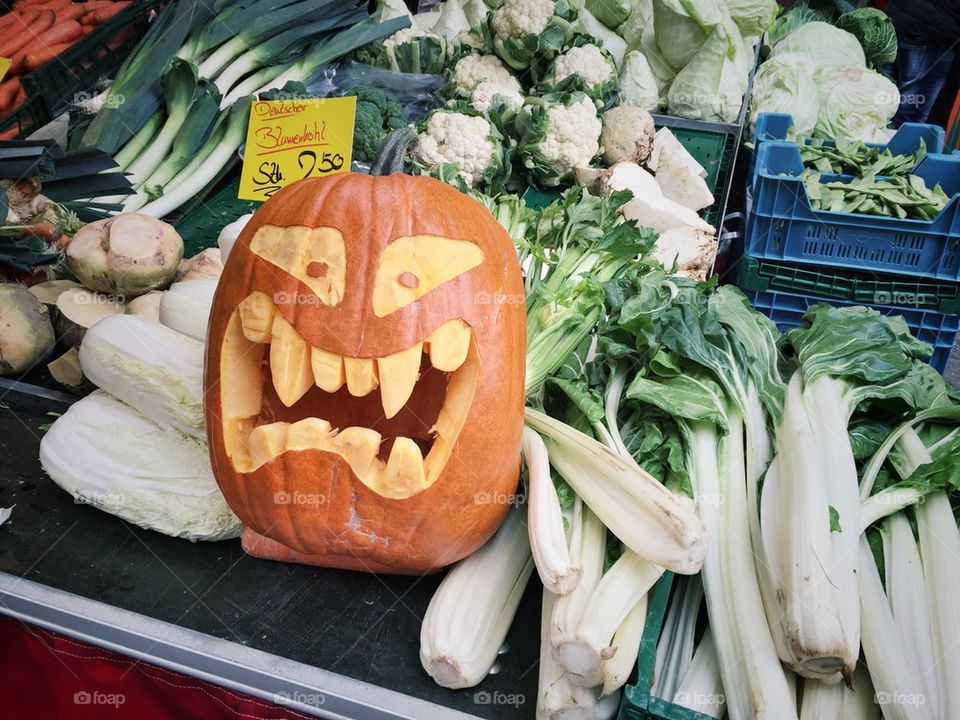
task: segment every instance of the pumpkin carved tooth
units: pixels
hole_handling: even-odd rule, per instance
[[[287,436],[289,423],[283,422],[276,422],[254,428],[249,437],[249,449],[250,459],[254,468],[259,467],[279,456],[286,450]]]
[[[337,450],[350,466],[354,473],[361,479],[367,479],[378,452],[381,441],[381,434],[371,429],[360,427],[348,427],[339,432],[336,436],[334,442]]]
[[[416,385],[418,379],[422,353],[422,342],[417,344],[403,351],[378,359],[379,380],[381,389],[381,400],[386,419],[394,417],[409,399]]]
[[[423,457],[419,447],[411,439],[404,437],[398,437],[394,442],[381,482],[382,489],[391,497],[396,498],[408,497],[418,492],[426,487],[426,480]]]
[[[274,387],[281,402],[288,407],[293,406],[314,383],[311,365],[311,349],[286,320],[278,313],[274,320],[272,330],[272,341],[270,347],[270,366]]]
[[[344,363],[347,387],[350,394],[356,397],[364,397],[378,387],[379,383],[376,358],[360,358],[344,357]]]
[[[472,334],[470,327],[462,320],[456,319],[445,322],[433,332],[429,339],[429,354],[432,365],[438,370],[445,372],[454,372],[465,362],[469,348]]]
[[[239,304],[239,312],[243,334],[249,341],[257,343],[269,343],[271,339],[275,308],[273,302],[267,294],[260,291],[254,291]]]
[[[307,418],[291,424],[286,435],[285,451],[300,451],[310,449],[328,449],[332,447],[333,431],[329,422],[316,418]]]
[[[314,378],[316,385],[327,393],[333,393],[339,390],[346,380],[343,357],[319,348],[313,347],[311,353],[311,361]]]

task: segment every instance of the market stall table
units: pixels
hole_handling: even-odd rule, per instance
[[[452,691],[436,686],[421,667],[418,656],[420,620],[441,577],[379,576],[257,560],[242,553],[239,541],[194,544],[135,527],[99,510],[77,503],[42,472],[37,457],[44,426],[65,409],[68,395],[0,379],[0,507],[15,505],[11,518],[0,527],[0,614],[34,624],[174,670],[268,700],[285,699],[284,706],[323,717],[348,718],[527,718],[533,715],[536,700],[539,642],[539,588],[528,589],[495,670],[479,687]]]

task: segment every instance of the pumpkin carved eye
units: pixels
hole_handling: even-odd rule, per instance
[[[419,235],[396,238],[384,249],[376,274],[373,295],[373,309],[376,316],[385,317],[415,301],[437,287],[480,265],[484,261],[483,251],[473,242],[429,235]]]
[[[310,228],[302,226],[281,227],[266,225],[259,228],[250,243],[251,251],[288,274],[300,280],[311,289],[325,305],[337,306],[344,296],[346,273],[346,255],[343,237],[339,230],[331,227]]]

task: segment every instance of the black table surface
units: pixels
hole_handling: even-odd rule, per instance
[[[196,544],[139,528],[90,506],[79,504],[42,472],[37,455],[43,427],[65,408],[62,402],[0,387],[0,508],[15,505],[11,519],[0,527],[0,571],[81,596],[485,718],[533,718],[535,713],[539,644],[539,584],[534,573],[495,669],[479,686],[464,691],[437,687],[418,662],[421,618],[442,576],[418,578],[372,575],[259,560],[243,554],[238,540]],[[489,697],[510,697],[510,703],[489,703]]]

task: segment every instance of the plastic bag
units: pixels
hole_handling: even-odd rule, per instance
[[[388,69],[352,62],[348,62],[329,66],[307,84],[308,94],[322,97],[344,95],[359,86],[372,86],[390,91],[404,107],[404,122],[416,122],[423,118],[429,111],[439,106],[437,98],[438,92],[444,81],[443,77],[439,75],[396,73]]]

